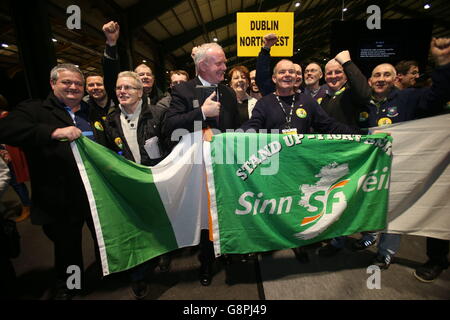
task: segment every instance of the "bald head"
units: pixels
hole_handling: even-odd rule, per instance
[[[396,71],[393,65],[386,63],[384,63],[377,66],[373,69],[371,77],[369,79],[369,84],[372,88],[374,95],[380,97],[386,97],[389,93],[393,86],[396,76]]]
[[[322,70],[319,64],[318,64],[314,62],[309,64],[308,64],[306,68],[304,73],[306,86],[315,89],[313,88],[319,87],[319,81],[323,76]]]
[[[344,86],[347,81],[347,77],[341,64],[334,59],[331,59],[325,66],[325,80],[329,88],[334,92],[339,90]]]

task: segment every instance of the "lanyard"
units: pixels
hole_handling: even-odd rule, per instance
[[[295,97],[295,93],[292,98],[292,102],[289,115],[287,114],[285,109],[278,95],[276,95],[276,97],[278,101],[280,106],[284,113],[286,117],[286,122],[289,126],[290,127],[292,116],[293,111],[294,107]]]
[[[70,107],[66,106],[63,108],[68,112],[72,119],[75,126],[77,125],[76,121],[76,117],[75,114]]]
[[[337,96],[343,93],[346,89],[345,85],[344,87],[343,87],[339,90],[334,93],[334,96]]]

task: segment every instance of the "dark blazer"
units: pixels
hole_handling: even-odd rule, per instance
[[[28,100],[19,104],[6,118],[0,119],[0,142],[20,147],[25,152],[29,167],[32,192],[32,198],[31,219],[33,224],[45,224],[57,222],[74,222],[83,221],[86,215],[90,213],[86,193],[69,142],[62,142],[51,139],[51,134],[56,129],[74,125],[70,116],[52,92],[45,100]]]
[[[227,129],[236,129],[239,124],[239,117],[236,97],[234,91],[230,88],[222,84],[218,84],[219,98],[221,105],[219,117],[219,123],[214,119],[203,120],[200,103],[195,103],[194,100],[200,100],[196,95],[195,87],[202,84],[198,77],[189,81],[176,85],[172,90],[172,98],[170,106],[166,114],[165,132],[170,135],[175,129],[184,128],[190,132],[194,132],[194,121],[202,121],[202,128],[210,127],[218,129],[224,132]]]

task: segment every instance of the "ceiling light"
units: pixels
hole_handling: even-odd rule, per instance
[[[295,5],[295,7],[300,7],[301,3],[300,2],[296,2]]]
[[[57,42],[57,39],[53,38],[52,39],[53,42]]]
[[[213,39],[214,42],[217,42],[218,40],[217,36],[216,38],[215,36]]]
[[[342,11],[345,12],[349,9],[346,8],[343,8]]]
[[[144,59],[144,60],[141,61],[144,63],[148,62]]]
[[[424,9],[426,9],[426,10],[431,8],[431,5],[427,3],[427,4],[424,5]]]
[[[8,44],[4,43],[3,43],[0,45],[4,48],[8,48],[10,46]]]

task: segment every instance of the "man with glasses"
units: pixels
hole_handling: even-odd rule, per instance
[[[142,99],[143,93],[143,84],[139,76],[135,72],[129,71],[119,73],[116,84],[116,96],[120,104],[108,114],[105,123],[106,138],[108,147],[127,159],[139,164],[149,166],[153,166],[162,160],[161,152],[159,147],[161,127],[161,118],[165,110],[155,106],[151,109],[149,105],[143,103]],[[145,279],[146,273],[152,266],[155,261],[151,260],[134,268],[130,271],[132,295],[137,299],[143,299],[149,292],[148,284]],[[145,150],[145,146],[148,141],[156,136],[158,139],[154,144],[156,151],[153,155]],[[158,114],[155,110],[159,110]]]
[[[69,143],[84,134],[92,138],[93,130],[88,117],[88,107],[82,100],[84,89],[84,77],[80,70],[73,64],[60,64],[52,69],[50,75],[50,83],[52,91],[44,101],[36,100],[28,100],[21,103],[4,118],[0,120],[0,142],[15,146],[21,147],[28,159],[32,192],[31,223],[38,225],[42,225],[44,233],[53,243],[56,274],[56,284],[49,298],[62,299],[70,299],[78,290],[68,288],[66,283],[68,275],[67,271],[69,266],[76,265],[83,271],[82,240],[82,228],[86,220],[90,227],[93,239],[95,239],[91,221],[90,210],[84,186],[82,182],[76,162]]]
[[[116,95],[119,102],[118,107],[114,108],[107,116],[105,123],[105,127],[108,147],[134,162],[149,166],[155,165],[161,160],[161,156],[152,159],[145,150],[144,146],[146,141],[151,138],[160,136],[161,123],[160,120],[165,110],[159,108],[151,110],[150,107],[142,102],[143,90],[143,84],[137,74],[131,71],[125,71],[118,74],[116,86]],[[159,113],[154,112],[157,109]]]
[[[416,81],[420,76],[418,62],[410,60],[409,61],[401,60],[395,67],[397,74],[394,85],[400,90],[407,89],[405,88],[415,87]]]

